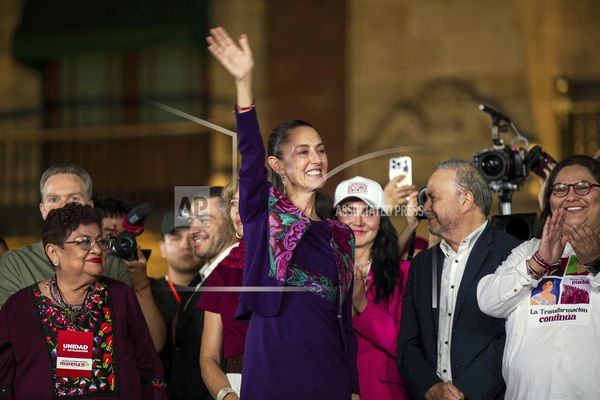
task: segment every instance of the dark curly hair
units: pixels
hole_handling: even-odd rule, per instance
[[[42,240],[44,248],[48,243],[62,246],[70,234],[82,225],[89,225],[96,224],[100,230],[102,218],[99,213],[90,206],[76,203],[70,203],[61,208],[51,210],[48,214],[44,222],[42,232]]]
[[[371,249],[372,269],[374,278],[375,298],[375,303],[387,302],[391,299],[395,290],[400,290],[400,282],[402,282],[401,270],[399,269],[400,257],[400,252],[397,233],[389,217],[385,215],[381,215],[379,228]]]

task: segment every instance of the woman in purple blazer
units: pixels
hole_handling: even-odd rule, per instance
[[[397,233],[389,218],[384,211],[384,193],[380,185],[372,180],[358,176],[342,182],[336,188],[334,203],[338,220],[348,225],[354,233],[356,250],[353,297],[353,326],[357,336],[358,348],[357,363],[362,400],[397,399],[410,399],[396,367],[396,345],[400,324],[402,305],[402,298],[408,275],[410,261],[401,261]]]
[[[236,44],[222,28],[215,28],[208,39],[210,52],[219,60],[235,79],[237,92],[236,118],[242,162],[240,172],[240,213],[244,228],[245,254],[244,285],[252,288],[241,293],[238,316],[250,317],[246,341],[242,371],[241,399],[336,400],[357,399],[359,391],[356,364],[356,339],[351,322],[353,262],[353,234],[346,225],[318,214],[316,208],[316,193],[325,183],[328,165],[325,147],[318,132],[307,123],[299,120],[286,121],[280,124],[269,138],[267,159],[275,184],[268,183],[265,156],[251,90],[253,62],[248,40],[244,35]]]

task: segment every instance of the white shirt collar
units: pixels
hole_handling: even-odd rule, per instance
[[[232,249],[239,246],[239,242],[237,242],[224,249],[213,261],[209,263],[205,263],[205,264],[199,271],[199,273],[202,277],[203,282],[209,276],[218,265],[224,259],[228,256]]]
[[[473,231],[461,241],[459,245],[459,249],[462,247],[472,248],[481,235],[486,226],[488,222],[486,219],[480,226]],[[456,253],[445,239],[441,239],[440,246],[445,255],[448,256],[449,253],[454,254]]]

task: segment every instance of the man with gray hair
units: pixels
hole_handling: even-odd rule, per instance
[[[476,295],[477,283],[484,276],[493,272],[519,243],[517,239],[492,227],[486,218],[492,204],[492,195],[486,181],[472,164],[464,160],[452,159],[438,164],[427,185],[427,200],[424,207],[431,233],[441,237],[440,243],[416,256],[413,260],[405,292],[401,325],[398,341],[398,368],[413,398],[432,400],[445,399],[491,399],[502,398],[505,388],[501,370],[505,337],[504,320],[490,317],[479,311]]]
[[[93,206],[92,197],[93,183],[89,174],[80,166],[69,163],[50,166],[42,175],[40,181],[41,200],[39,207],[43,220],[51,210],[60,208],[69,203],[76,203]],[[19,290],[42,280],[50,278],[54,275],[54,269],[45,254],[41,241],[8,252],[0,258],[0,308],[8,297]],[[154,301],[150,287],[150,281],[146,274],[146,261],[140,250],[138,260],[126,261],[111,255],[107,255],[104,267],[104,275],[124,282],[132,286],[135,292],[143,312],[156,348],[159,349],[163,346],[166,334],[165,324]]]

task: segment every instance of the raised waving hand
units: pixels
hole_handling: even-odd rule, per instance
[[[251,78],[251,73],[254,64],[252,54],[247,36],[243,33],[240,37],[237,44],[233,41],[228,33],[221,27],[217,27],[210,30],[210,36],[206,38],[209,45],[208,49],[215,57],[228,71],[237,81],[242,81]]]

